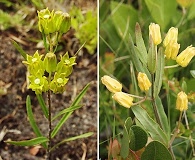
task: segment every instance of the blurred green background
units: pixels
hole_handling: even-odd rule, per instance
[[[151,22],[158,23],[161,28],[161,33],[163,40],[170,27],[177,27],[179,31],[178,43],[181,44],[179,53],[188,46],[191,45],[195,46],[195,0],[187,0],[190,4],[185,9],[180,6],[176,0],[136,0],[110,1],[100,0],[99,5],[100,10],[99,13],[99,57],[99,65],[100,63],[99,72],[100,83],[99,112],[100,146],[100,158],[105,159],[108,153],[107,147],[109,143],[109,139],[115,137],[120,133],[125,120],[128,116],[132,116],[131,110],[129,110],[117,104],[112,100],[110,92],[101,84],[101,77],[106,74],[114,77],[120,81],[123,85],[124,91],[136,95],[134,86],[132,84],[134,70],[129,52],[127,48],[128,43],[129,32],[135,41],[134,33],[136,21],[140,24],[146,47],[148,47],[148,27]],[[179,67],[172,69],[166,70],[163,79],[163,86],[160,95],[166,112],[170,117],[170,123],[171,130],[173,130],[178,120],[179,112],[175,108],[176,93],[182,89],[184,89],[188,94],[190,103],[187,115],[191,131],[184,130],[183,138],[178,138],[174,141],[174,145],[173,149],[177,159],[192,159],[192,149],[191,149],[187,138],[190,131],[195,139],[195,107],[194,103],[195,87],[195,80],[190,73],[190,70],[195,70],[195,58],[193,58],[189,65],[185,68]],[[177,62],[170,60],[166,60],[166,65],[173,65]],[[168,107],[172,108],[168,114]],[[147,106],[147,102],[142,105]]]

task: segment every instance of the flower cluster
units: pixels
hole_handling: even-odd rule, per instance
[[[106,75],[101,78],[101,80],[102,82],[110,92],[114,93],[115,94],[111,97],[121,105],[127,108],[130,108],[133,104],[133,97],[126,93],[122,92],[122,84],[116,80]],[[148,78],[146,74],[144,73],[139,72],[138,75],[137,80],[138,78],[138,84],[141,90],[144,91],[148,91],[151,86],[151,83]]]
[[[27,65],[28,69],[30,75],[28,76],[30,83],[29,87],[28,88],[32,89],[36,94],[40,94],[49,90],[49,89],[53,91],[55,93],[62,93],[65,89],[65,85],[68,81],[68,76],[72,73],[73,67],[76,63],[75,64],[76,57],[71,57],[70,59],[68,53],[67,53],[63,56],[61,56],[61,60],[57,64],[56,56],[55,54],[50,52],[46,54],[44,60],[42,60],[43,55],[39,55],[38,51],[37,50],[33,56],[27,55],[27,60],[22,62]],[[46,78],[45,74],[46,72],[50,75],[54,74],[54,76],[52,80],[50,76]]]
[[[177,43],[178,33],[178,29],[173,27],[171,27],[168,32],[163,42],[163,46],[165,47],[165,55],[167,59],[171,59],[176,60],[176,61],[180,66],[185,67],[188,65],[191,60],[195,55],[195,47],[192,47],[192,45],[189,46],[183,51],[178,55],[179,50],[180,46],[181,45]],[[152,38],[153,41],[155,45],[156,45],[160,44],[162,40],[161,41],[160,26],[157,24],[151,23],[149,27],[149,33]]]
[[[51,13],[48,8],[38,11],[38,16],[39,20],[38,24],[39,28],[39,31],[42,32],[47,35],[48,34],[56,32],[58,32],[62,34],[67,32],[70,28],[71,20],[70,15],[61,11],[56,11],[52,10]]]
[[[72,73],[73,67],[76,63],[75,64],[76,57],[72,57],[70,59],[68,53],[67,53],[62,56],[61,55],[61,59],[58,63],[55,53],[53,51],[53,47],[57,45],[58,41],[59,35],[61,35],[69,30],[71,23],[70,25],[71,20],[69,15],[68,13],[64,13],[60,11],[55,11],[54,13],[54,10],[50,12],[48,8],[37,12],[39,20],[38,23],[39,27],[39,31],[43,33],[46,37],[46,38],[51,39],[50,34],[54,33],[58,35],[56,39],[55,37],[53,42],[49,41],[48,40],[50,47],[49,45],[50,51],[45,55],[39,55],[39,54],[37,50],[33,56],[27,55],[26,61],[22,62],[27,65],[28,69],[30,75],[28,76],[30,83],[31,84],[27,87],[33,90],[36,94],[40,94],[49,90],[53,91],[55,93],[60,93],[64,92],[66,83],[68,82],[68,76]]]

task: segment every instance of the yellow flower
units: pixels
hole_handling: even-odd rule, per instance
[[[106,86],[109,91],[113,93],[120,92],[121,92],[122,88],[122,84],[118,82],[118,81],[114,79],[109,76],[106,75],[101,78],[102,83]]]
[[[194,1],[195,0],[177,0],[178,4],[181,5],[181,6],[186,8],[190,6]]]
[[[171,27],[168,32],[163,42],[163,44],[165,47],[170,43],[176,43],[177,42],[178,32],[178,28]]]
[[[156,45],[160,44],[162,40],[161,37],[160,26],[158,24],[152,23],[149,25],[149,37],[150,35],[152,39],[155,45]]]
[[[187,110],[188,108],[188,99],[186,94],[184,94],[186,93],[182,91],[178,93],[176,103],[176,109],[180,110],[181,111]]]
[[[171,59],[170,58],[174,60],[176,59],[180,46],[181,45],[176,42],[171,43],[173,42],[170,43],[166,46],[165,53],[167,59]]]
[[[132,106],[133,102],[133,98],[130,96],[129,95],[129,94],[122,92],[117,92],[111,97],[121,105],[127,108],[130,108]]]
[[[146,74],[144,73],[139,72],[138,75],[137,80],[138,78],[138,85],[142,91],[148,91],[151,86],[151,83],[148,78]]]
[[[194,56],[195,56],[195,47],[193,47],[191,46],[193,45],[189,46],[177,56],[176,61],[177,63],[183,67],[186,67]]]

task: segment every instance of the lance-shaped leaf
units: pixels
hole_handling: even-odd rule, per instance
[[[149,47],[148,55],[147,62],[148,69],[152,75],[156,70],[156,62],[157,56],[156,58],[157,54],[156,48],[157,49],[156,47],[158,46],[155,46],[151,36],[150,35],[149,42],[150,42]]]
[[[49,116],[48,112],[48,109],[42,96],[43,95],[37,94],[36,94],[38,101],[44,114],[47,119],[48,119],[48,114]]]
[[[144,109],[139,106],[132,106],[131,108],[135,116],[142,125],[147,132],[149,133],[153,140],[157,140],[161,142],[167,146],[168,146],[168,140],[167,136],[164,131],[160,128],[159,124],[154,121],[148,114]]]
[[[125,157],[126,159],[129,154],[129,136],[126,126],[124,126],[123,132],[123,136],[121,142],[121,149],[120,154],[122,157],[123,158],[125,159]]]
[[[82,134],[78,136],[68,138],[63,140],[52,147],[50,151],[54,150],[54,149],[60,145],[65,143],[69,141],[72,141],[77,139],[86,138],[94,134],[92,133],[94,132],[87,132],[89,133]]]
[[[83,106],[78,104],[80,103],[78,102],[80,102],[82,98],[85,94],[87,91],[89,87],[90,83],[88,83],[79,94],[73,102],[70,107],[65,109],[61,111],[56,115],[52,118],[52,121],[59,117],[60,116],[68,112],[71,112],[75,110],[80,108],[81,107]]]
[[[60,114],[58,114],[53,118],[56,118],[61,115],[63,114],[63,116],[53,130],[51,134],[52,139],[58,132],[62,126],[70,116],[73,112],[73,110],[74,112],[73,107],[77,108],[75,107],[78,106],[80,101],[81,101],[82,97],[84,96],[87,91],[88,88],[90,84],[89,82],[79,94],[71,105],[70,108],[72,108],[68,111],[70,112],[65,112],[65,114],[62,113],[64,112],[60,112]]]
[[[164,72],[164,55],[163,50],[164,49],[160,48],[158,53],[157,56],[157,65],[155,77],[154,88],[154,95],[152,96],[157,97],[158,93],[159,94],[162,84],[162,80]]]
[[[18,141],[5,141],[5,142],[13,145],[22,146],[32,146],[45,143],[45,142],[49,141],[48,138],[44,137],[39,137],[32,139],[28,140]]]
[[[161,101],[160,97],[158,96],[155,100],[156,106],[160,121],[161,122],[163,131],[166,133],[167,137],[169,137],[170,133],[170,129],[168,123],[168,119],[164,110],[164,108]]]
[[[27,59],[27,55],[25,51],[24,51],[20,45],[18,45],[18,43],[16,41],[12,40],[12,43],[14,46],[18,51],[24,58],[26,61]]]
[[[147,63],[147,51],[145,46],[144,41],[142,37],[141,29],[139,24],[137,22],[135,28],[136,43],[137,49],[138,49],[140,54],[139,53],[140,59],[145,66]]]
[[[33,128],[33,130],[37,137],[43,137],[43,136],[36,123],[34,117],[31,106],[31,102],[29,94],[26,99],[26,105],[27,113],[31,127]],[[46,148],[47,148],[47,147],[46,143],[43,143],[43,147]]]

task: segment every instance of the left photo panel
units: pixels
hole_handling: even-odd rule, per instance
[[[97,63],[98,19],[97,0],[91,0],[87,1],[81,0],[77,1],[53,0],[40,0],[36,1],[32,0],[26,0],[22,1],[1,1],[0,4],[0,159],[7,160],[17,159],[20,160],[83,160],[96,160],[98,156],[97,142],[98,122],[97,116],[98,112],[97,93],[98,88],[97,83]]]

